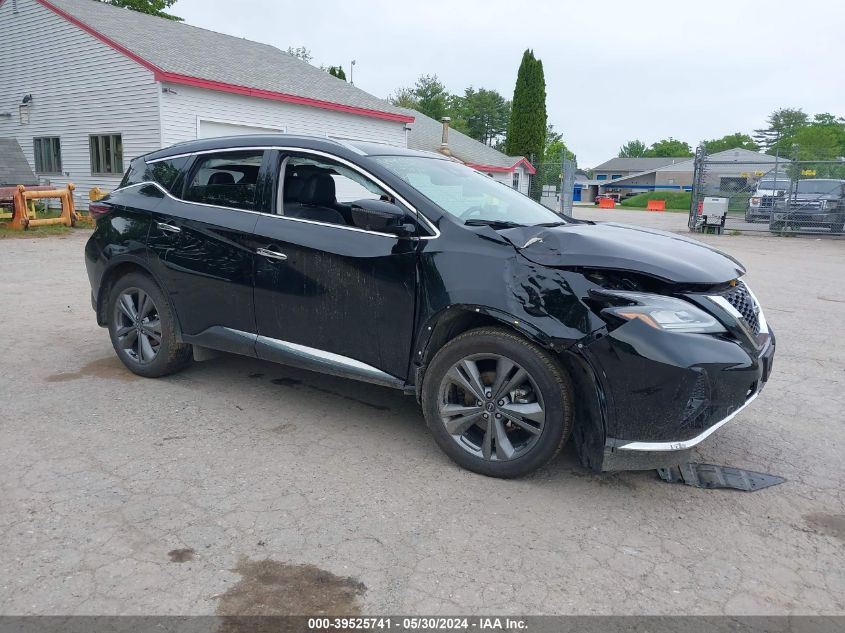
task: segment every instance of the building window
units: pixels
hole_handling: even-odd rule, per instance
[[[518,171],[514,171],[513,174],[512,184],[513,188],[518,190],[519,188],[520,179],[520,175]]]
[[[45,174],[62,174],[60,137],[42,137],[33,139],[35,163],[35,172]]]
[[[122,138],[120,134],[111,134],[109,135],[93,135],[89,136],[89,145],[91,172],[93,174],[115,175],[123,173],[123,161]]]
[[[596,176],[596,180],[602,181],[607,180],[607,175],[605,174],[600,174]]]
[[[621,174],[613,174],[611,177],[612,180],[618,179],[623,177],[622,176]]]

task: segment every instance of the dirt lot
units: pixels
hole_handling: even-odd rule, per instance
[[[0,240],[0,614],[122,614],[307,613],[322,608],[349,613],[664,614],[845,614],[845,341],[845,242],[735,235],[704,238],[748,264],[750,280],[779,339],[773,379],[757,402],[700,447],[699,460],[782,474],[788,482],[760,492],[708,491],[660,482],[653,472],[596,475],[581,469],[571,449],[536,475],[520,481],[495,481],[457,469],[433,444],[413,399],[389,390],[231,356],[195,365],[184,373],[162,380],[137,379],[122,368],[92,314],[82,256],[85,231],[44,240]],[[669,223],[685,215],[579,210],[578,214]]]

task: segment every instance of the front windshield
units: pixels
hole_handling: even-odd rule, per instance
[[[761,190],[787,190],[789,187],[789,181],[781,180],[776,181],[770,180],[764,180],[759,182],[758,189]]]
[[[460,163],[442,159],[413,156],[374,156],[373,158],[451,215],[468,224],[534,225],[564,223],[564,218],[513,189]]]
[[[804,180],[797,183],[797,193],[816,194],[838,194],[838,188],[842,186],[842,181],[836,180]]]

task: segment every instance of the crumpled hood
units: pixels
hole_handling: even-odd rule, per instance
[[[745,268],[733,258],[694,240],[672,233],[612,222],[591,224],[572,224],[555,227],[521,227],[497,231],[500,235],[512,243],[523,256],[537,264],[553,267],[581,267],[635,271],[677,283],[704,284],[720,284],[737,278],[745,273]]]

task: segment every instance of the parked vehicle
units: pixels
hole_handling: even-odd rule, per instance
[[[584,464],[599,470],[647,469],[685,461],[689,450],[732,418],[759,394],[771,371],[775,341],[739,261],[680,235],[611,223],[596,223],[565,218],[473,170],[437,155],[381,145],[282,135],[195,140],[133,160],[119,188],[89,208],[98,221],[84,251],[97,321],[108,328],[116,353],[130,371],[153,378],[177,371],[212,348],[401,389],[417,398],[435,441],[457,464],[488,476],[512,477],[526,474],[552,459],[571,435]]]
[[[792,193],[775,201],[770,222],[770,231],[778,233],[788,229],[799,230],[806,228],[828,228],[832,232],[841,233],[845,227],[845,180],[831,179],[804,179],[797,182]]]
[[[769,221],[771,214],[772,208],[776,200],[783,197],[789,190],[791,184],[789,178],[778,178],[764,177],[758,182],[756,187],[749,200],[745,215],[745,220],[752,223],[761,220]]]
[[[594,199],[594,205],[598,205],[601,199],[607,199],[612,200],[617,203],[621,202],[619,194],[598,194]]]

